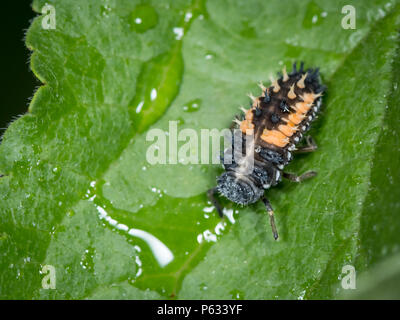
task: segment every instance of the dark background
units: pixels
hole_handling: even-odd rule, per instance
[[[29,60],[31,53],[26,47],[24,40],[26,31],[30,25],[31,20],[36,16],[31,7],[31,1],[25,0],[19,0],[15,1],[5,1],[0,20],[1,32],[1,50],[0,103],[0,136],[2,136],[9,123],[18,116],[27,112],[28,107],[30,100],[35,90],[40,84],[31,71],[29,65]]]

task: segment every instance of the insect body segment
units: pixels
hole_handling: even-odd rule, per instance
[[[299,177],[295,175],[283,172],[283,168],[292,160],[292,152],[310,152],[316,150],[316,145],[310,137],[306,141],[307,145],[300,148],[296,147],[314,119],[321,105],[321,96],[325,89],[320,80],[318,68],[304,71],[304,64],[297,70],[295,62],[292,72],[288,74],[285,66],[279,79],[271,79],[271,86],[267,88],[261,83],[262,96],[256,97],[249,95],[251,102],[250,110],[242,109],[244,116],[242,120],[236,120],[242,134],[241,139],[243,145],[250,134],[254,140],[254,167],[252,171],[244,174],[247,161],[234,162],[228,165],[224,164],[225,172],[217,180],[217,187],[209,190],[208,195],[220,214],[221,209],[214,195],[218,192],[235,203],[247,205],[262,199],[270,216],[274,237],[278,236],[275,225],[272,207],[264,195],[265,190],[279,183],[283,177],[298,182],[315,175],[315,172],[308,172]],[[230,153],[234,148],[234,144],[231,148]]]

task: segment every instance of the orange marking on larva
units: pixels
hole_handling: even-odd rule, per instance
[[[260,103],[259,98],[258,97],[254,102],[253,100],[252,108],[254,108],[259,107]]]
[[[243,120],[240,124],[240,128],[243,133],[246,133],[246,130],[250,130],[254,129],[254,124],[247,120]]]
[[[316,99],[322,95],[322,93],[315,94],[313,93],[306,93],[300,98],[302,98],[304,102],[309,103],[311,103],[315,101],[315,99]]]
[[[254,114],[252,109],[250,109],[246,111],[245,115],[245,119],[251,121],[253,120]]]
[[[289,141],[286,139],[283,140],[283,139],[276,138],[275,136],[261,136],[262,139],[267,143],[274,145],[278,147],[285,147],[288,143]]]
[[[290,119],[284,118],[281,119],[285,121],[287,126],[289,126],[293,128],[296,127],[296,129],[297,129],[296,125],[292,122],[291,123]]]
[[[273,92],[275,93],[279,92],[280,88],[280,87],[277,80],[275,80],[271,77],[270,76],[270,80],[272,84],[271,84],[273,87]]]
[[[249,130],[253,130],[254,128],[254,124],[249,121],[247,121],[248,123],[248,128]]]
[[[272,144],[279,147],[283,147],[286,146],[289,141],[289,140],[284,134],[279,131],[275,130],[270,130],[264,129],[262,136],[261,134],[261,139],[266,142],[270,144]]]
[[[298,112],[305,114],[307,113],[312,105],[312,103],[309,103],[309,104],[305,102],[298,102],[297,104],[296,102],[295,108],[297,111]]]
[[[314,101],[314,94],[312,93],[306,93],[303,95],[299,97],[306,103],[310,103]]]
[[[278,126],[278,130],[288,137],[292,136],[297,130],[297,126],[294,126],[293,123],[289,122],[292,125],[286,124],[288,125],[280,125]]]
[[[298,124],[304,119],[305,115],[304,115],[300,113],[293,113],[289,115],[288,119],[293,123],[297,125]]]
[[[295,99],[296,97],[296,95],[294,91],[294,83],[290,88],[290,90],[288,94],[288,98],[291,99]]]
[[[306,72],[297,83],[297,86],[302,89],[306,88],[305,87],[304,80],[305,80],[307,76],[307,72]]]

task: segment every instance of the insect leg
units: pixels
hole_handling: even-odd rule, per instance
[[[310,178],[311,178],[317,175],[317,172],[313,171],[308,171],[303,174],[299,176],[298,176],[295,174],[284,172],[283,173],[283,177],[293,182],[298,182],[298,183]]]
[[[221,206],[215,197],[215,195],[217,192],[217,188],[215,187],[210,189],[207,192],[207,196],[216,209],[218,213],[221,218],[223,217],[223,214]]]
[[[274,216],[274,212],[270,203],[268,199],[264,196],[262,199],[263,202],[265,206],[270,219],[270,223],[272,230],[275,241],[276,240],[278,239],[278,233],[276,228]]]
[[[293,152],[298,154],[301,153],[307,153],[315,151],[318,147],[314,140],[311,136],[307,136],[306,139],[306,145],[298,148]]]

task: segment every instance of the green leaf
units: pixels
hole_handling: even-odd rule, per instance
[[[40,16],[34,20],[27,34],[27,46],[32,49],[31,68],[44,84],[35,94],[27,113],[9,126],[0,147],[0,223],[0,298],[46,299],[119,298],[135,299],[168,298],[194,299],[336,298],[343,292],[338,286],[343,265],[354,265],[359,272],[365,270],[390,254],[398,252],[399,173],[399,59],[397,31],[400,25],[399,2],[376,1],[356,5],[357,21],[355,30],[341,28],[343,1],[202,1],[34,1],[33,9],[39,13],[46,2],[56,8],[56,29],[43,30]],[[215,185],[215,178],[221,171],[217,166],[205,164],[149,165],[146,154],[153,142],[145,139],[149,129],[170,130],[171,121],[176,121],[178,129],[220,129],[228,127],[239,105],[248,103],[246,92],[257,94],[255,84],[295,60],[304,60],[308,66],[319,66],[328,89],[321,114],[311,132],[320,147],[316,153],[297,157],[287,170],[299,173],[312,169],[319,171],[317,177],[299,186],[286,182],[266,192],[275,210],[280,239],[273,241],[263,205],[258,204],[243,208],[223,200],[229,218],[220,219],[207,201],[205,190]],[[56,271],[56,289],[43,289],[41,272],[44,265],[53,265]],[[173,151],[170,160],[178,156]]]

